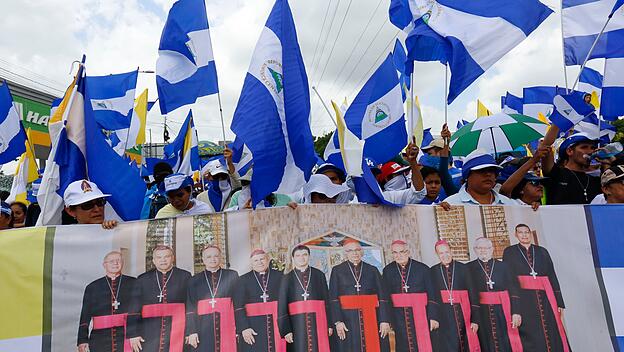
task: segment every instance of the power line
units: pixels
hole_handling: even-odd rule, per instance
[[[375,8],[372,13],[364,29],[361,33],[359,37],[356,41],[352,48],[351,48],[349,56],[340,69],[338,75],[336,75],[333,81],[329,90],[330,91],[333,89],[338,79],[342,74],[348,63],[351,59],[355,53],[355,49],[359,44],[370,25],[373,19],[383,0],[380,0]]]
[[[313,70],[313,72],[312,79],[316,74],[324,53],[327,40],[329,36],[334,23],[335,19],[341,0],[338,0],[334,9],[334,10],[331,21],[330,22],[330,26],[323,41],[323,43],[319,57],[319,59],[316,64]],[[314,81],[313,78],[312,81]]]
[[[377,31],[375,35],[368,46],[364,52],[360,57],[358,61],[353,67],[353,68],[349,74],[346,79],[338,90],[338,91],[342,91],[344,87],[349,81],[353,75],[368,51],[370,50],[381,31],[387,22],[385,21],[384,21]]]
[[[371,67],[355,86],[353,91],[348,95],[352,95],[357,89],[364,80],[368,78],[369,74],[374,70],[380,60],[388,51],[388,50],[393,43],[400,32],[399,30],[391,39],[390,41],[384,49],[373,63]]]
[[[66,84],[55,80],[50,79],[36,72],[29,69],[16,64],[12,63],[9,61],[0,58],[0,62],[5,64],[6,65],[12,66],[21,70],[31,73],[31,74],[40,78],[50,83],[58,85],[62,87],[66,87]]]
[[[318,50],[321,37],[323,32],[325,28],[325,26],[329,12],[330,7],[332,0],[329,0],[327,5],[323,22],[321,29],[319,33],[315,47],[312,64],[313,67],[315,62]]]
[[[339,37],[340,37],[341,32],[348,16],[352,2],[352,0],[349,0],[348,6],[340,26],[337,34],[335,38],[331,49],[320,78],[317,82],[317,86],[320,87],[323,78],[330,61],[332,60],[332,56]]]
[[[57,91],[64,94],[64,90],[53,87],[40,82],[34,80],[25,76],[19,74],[7,69],[0,67],[0,70],[4,71],[9,74],[20,78],[38,85],[44,87]]]

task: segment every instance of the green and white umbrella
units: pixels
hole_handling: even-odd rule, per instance
[[[512,114],[499,113],[489,116],[484,116],[476,119],[475,121],[464,126],[452,135],[450,145],[453,156],[465,156],[478,148],[480,148],[494,154],[503,152],[512,151],[521,146],[529,143],[543,137],[548,129],[548,125],[534,118],[528,116],[517,114]]]

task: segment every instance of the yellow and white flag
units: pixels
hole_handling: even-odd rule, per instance
[[[352,133],[348,128],[344,119],[343,113],[336,103],[332,101],[332,106],[334,109],[336,116],[337,129],[339,142],[339,147],[347,174],[354,176],[361,176],[363,173],[362,166],[364,142]]]
[[[416,140],[416,143],[419,147],[422,143],[424,130],[423,123],[423,117],[421,109],[419,102],[418,96],[414,96],[412,100],[408,98],[406,102],[407,106],[407,113],[406,117],[408,122],[408,143],[411,143],[413,138]],[[406,90],[407,95],[409,96],[410,92]]]
[[[478,98],[477,101],[477,118],[485,116],[489,116],[493,114],[492,113]]]
[[[18,165],[14,176],[10,194],[6,201],[9,203],[16,201],[21,202],[27,205],[30,203],[27,200],[27,184],[31,183],[39,178],[38,167],[35,158],[34,152],[31,145],[29,143],[31,132],[29,128],[27,131],[27,139],[25,143],[26,151],[21,156],[18,162]]]

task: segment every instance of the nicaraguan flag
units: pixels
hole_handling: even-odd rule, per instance
[[[394,64],[396,68],[400,75],[399,77],[400,83],[403,88],[402,93],[403,97],[403,101],[405,101],[407,97],[405,90],[411,90],[411,84],[409,75],[407,74],[406,67],[407,55],[405,49],[401,43],[399,39],[396,39],[394,49],[392,55]]]
[[[556,95],[553,100],[554,110],[550,117],[550,121],[559,128],[562,133],[569,130],[591,114],[594,114],[595,108],[590,104],[585,103],[584,98],[584,93],[580,92],[572,92],[571,94],[563,95]]]
[[[32,147],[27,140],[25,144],[26,151],[21,156],[13,179],[9,197],[5,200],[9,204],[16,201],[21,202],[25,204],[29,204],[27,188],[27,184],[34,182],[35,180],[39,179],[38,168]],[[27,132],[27,135],[30,139],[30,128]]]
[[[138,70],[126,73],[102,76],[92,76],[86,77],[86,84],[91,98],[90,103],[95,115],[96,122],[105,130],[117,130],[129,128],[133,111],[137,80],[138,74]]]
[[[237,137],[229,146],[232,151],[232,161],[235,167],[235,169],[239,174],[241,176],[245,175],[250,168],[252,167],[253,163],[253,156],[251,152],[247,146]]]
[[[418,32],[415,38],[419,43],[416,47],[426,50],[414,50],[406,38],[409,59],[410,52],[421,51],[413,59],[420,62],[419,56],[424,56],[425,61],[437,60],[443,63],[448,62],[452,73],[448,98],[449,105],[464,90],[496,62],[531,34],[553,11],[537,0],[507,0],[503,1],[479,0],[464,1],[456,0],[392,0],[390,10],[390,20],[401,29]],[[425,26],[429,27],[433,33],[427,32]],[[409,11],[412,19],[407,21]]]
[[[585,67],[581,73],[579,81],[577,88],[578,91],[584,92],[592,95],[591,104],[598,108],[600,107],[600,98],[602,89],[603,81],[603,76],[599,72],[588,67]]]
[[[434,139],[434,138],[431,132],[431,128],[428,128],[423,131],[423,139],[421,144],[421,148],[424,147],[428,146]]]
[[[563,5],[562,21],[564,41],[564,53],[566,65],[581,65],[585,60],[591,48],[613,10],[617,0],[563,0]],[[624,52],[624,14],[618,12],[613,16],[605,30],[598,40],[589,58],[604,58],[621,57]]]
[[[518,97],[508,92],[507,91],[506,96],[501,96],[501,108],[504,113],[509,114],[523,114],[523,105],[524,103],[523,98]]]
[[[5,164],[19,157],[25,150],[26,135],[19,115],[13,104],[13,100],[7,82],[0,82],[0,164]]]
[[[383,163],[393,158],[405,147],[407,139],[406,123],[400,83],[392,60],[392,56],[388,55],[386,59],[370,77],[349,107],[345,115],[345,119],[348,129],[359,139],[364,141],[364,157]]]
[[[578,132],[586,133],[589,137],[593,139],[600,140],[601,144],[604,145],[610,143],[614,137],[616,133],[616,128],[607,121],[598,118],[597,114],[590,114],[577,124],[574,129]]]
[[[295,26],[287,0],[277,0],[269,16],[256,47],[233,118],[231,129],[251,151],[254,161],[254,175],[251,186],[253,203],[256,204],[273,192],[289,194],[299,191],[309,178],[316,161],[309,121],[310,111],[310,98],[308,81],[298,42]]]
[[[168,159],[173,166],[174,173],[182,173],[187,175],[191,175],[196,171],[201,170],[198,146],[198,139],[197,132],[194,125],[192,111],[189,111],[187,117],[182,125],[178,134],[174,141],[170,144],[164,147],[164,159]]]
[[[554,109],[553,102],[554,97],[559,94],[564,95],[566,94],[566,89],[562,88],[545,86],[538,86],[534,87],[523,88],[523,115],[538,118],[540,113],[545,117],[549,117],[552,113]]]
[[[601,106],[601,114],[605,120],[613,121],[617,120],[619,116],[624,116],[624,58],[605,59],[605,69],[600,108]]]
[[[156,80],[160,105],[161,113],[166,114],[182,106],[195,103],[198,97],[214,94],[218,92],[218,82],[204,0],[180,0],[172,5],[163,30],[159,47],[159,55],[156,66]]]

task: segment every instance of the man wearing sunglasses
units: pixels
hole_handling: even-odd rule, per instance
[[[76,220],[78,224],[101,224],[104,229],[111,229],[117,226],[118,222],[115,220],[105,220],[105,213],[106,197],[111,196],[108,194],[103,194],[96,184],[87,180],[78,180],[69,184],[64,193],[64,197],[65,209],[68,214]]]
[[[156,218],[164,218],[181,216],[186,215],[191,215],[206,214],[212,212],[210,207],[205,203],[192,198],[192,193],[193,181],[190,177],[180,173],[176,173],[166,177],[161,185],[167,197],[169,203],[156,213]]]

